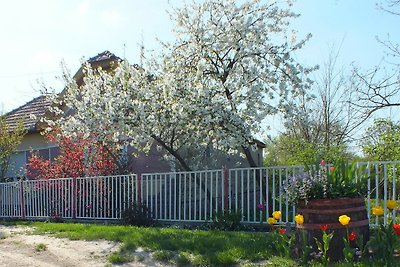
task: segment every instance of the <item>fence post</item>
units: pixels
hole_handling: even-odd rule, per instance
[[[140,209],[141,205],[141,188],[142,190],[141,185],[141,174],[138,174],[137,177],[138,181],[137,179],[138,194],[137,198],[138,202],[137,204]]]
[[[224,176],[224,209],[225,213],[228,212],[229,208],[229,174],[229,169],[226,167],[224,167],[224,172],[223,170]]]
[[[25,219],[25,201],[24,194],[23,181],[24,180],[20,179],[20,186],[21,202],[21,219]]]
[[[72,189],[73,193],[71,206],[72,210],[72,217],[74,221],[76,219],[77,209],[77,188],[76,177],[73,177],[72,184]]]

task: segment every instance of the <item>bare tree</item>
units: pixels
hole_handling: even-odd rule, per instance
[[[322,131],[322,143],[327,149],[331,145],[337,146],[345,143],[352,139],[352,134],[361,124],[358,114],[358,110],[354,109],[350,104],[354,98],[354,76],[350,74],[346,74],[346,70],[342,67],[339,68],[337,60],[339,59],[340,48],[335,50],[332,46],[328,59],[323,65],[322,72],[316,83],[316,88],[319,100],[317,103],[318,106],[316,110],[319,114]]]
[[[327,60],[323,63],[319,74],[315,79],[313,88],[314,96],[304,94],[294,99],[291,104],[295,109],[285,117],[285,126],[289,135],[303,140],[318,147],[323,147],[328,150],[332,147],[336,147],[344,145],[352,141],[353,133],[361,124],[358,108],[357,110],[350,104],[354,99],[354,93],[353,89],[354,83],[354,76],[351,74],[346,74],[346,70],[338,66],[338,61],[340,48],[336,49],[332,46]]]
[[[362,72],[359,68],[354,68],[354,75],[358,78],[357,91],[357,101],[353,102],[353,105],[358,108],[363,110],[363,119],[365,120],[372,116],[377,111],[386,108],[400,106],[400,46],[398,42],[391,40],[390,36],[388,35],[385,41],[377,36],[377,41],[384,46],[386,56],[384,61],[386,67],[381,64],[371,70]],[[393,15],[400,17],[400,0],[386,0],[385,2],[377,4],[378,8]]]
[[[379,8],[391,14],[396,15],[400,15],[400,11],[396,10],[396,7],[397,9],[399,5],[400,7],[400,0],[387,0],[382,3],[377,4],[378,8]]]
[[[400,106],[400,69],[392,69],[393,73],[390,74],[383,68],[379,66],[371,70],[363,73],[358,69],[353,70],[355,75],[359,80],[357,87],[357,98],[353,105],[363,110],[363,120],[366,120],[372,116],[375,112],[384,108]]]

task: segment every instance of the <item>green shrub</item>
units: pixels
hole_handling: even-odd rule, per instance
[[[230,231],[241,230],[244,228],[241,222],[242,220],[242,214],[241,210],[234,211],[232,210],[228,210],[230,211],[220,212],[216,213],[214,217],[213,218],[213,222],[212,227],[219,230]]]
[[[139,205],[135,203],[131,205],[123,211],[122,210],[121,217],[122,223],[126,225],[143,226],[149,226],[153,224],[154,222],[153,217],[152,219],[151,213],[147,206],[143,204]]]

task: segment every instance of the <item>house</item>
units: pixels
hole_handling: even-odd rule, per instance
[[[11,129],[15,128],[18,122],[22,121],[26,134],[16,153],[12,156],[9,170],[7,176],[15,179],[16,177],[25,176],[26,170],[26,164],[32,152],[38,153],[42,158],[51,160],[59,155],[59,149],[56,145],[49,142],[45,137],[40,134],[46,126],[40,120],[42,117],[51,116],[49,110],[51,103],[46,97],[40,96],[19,107],[5,115],[6,121]],[[130,172],[138,173],[167,172],[175,170],[174,164],[163,159],[163,150],[157,149],[157,145],[153,145],[148,155],[142,154],[138,157],[129,156],[129,161],[128,168]],[[204,166],[208,166],[208,168],[221,168],[221,166],[231,167],[244,167],[248,166],[245,160],[238,155],[234,155],[228,156],[220,152],[215,151],[213,152],[207,151],[204,155]],[[106,51],[88,60],[94,69],[100,67],[105,70],[113,68],[113,63],[121,59],[111,53]],[[265,145],[258,141],[257,145],[258,149],[252,152],[257,164],[262,167],[262,150]],[[76,73],[74,77],[78,85],[82,85],[84,75],[81,67]],[[217,163],[211,164],[210,157],[218,157]],[[127,155],[131,154],[128,148]]]
[[[59,150],[57,146],[48,142],[45,137],[40,134],[41,128],[37,120],[45,115],[51,103],[44,96],[40,96],[17,108],[6,114],[5,115],[5,119],[11,131],[16,128],[19,122],[22,122],[23,127],[26,132],[22,142],[18,147],[17,152],[10,158],[10,165],[7,172],[7,177],[11,177],[13,178],[25,175],[25,167],[32,150],[37,151],[40,156],[45,159],[52,159],[59,154]]]

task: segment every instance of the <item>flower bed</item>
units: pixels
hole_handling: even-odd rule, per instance
[[[385,204],[387,209],[390,210],[386,219],[390,222],[386,225],[381,224],[379,228],[373,230],[370,239],[366,241],[363,234],[355,230],[352,217],[347,214],[343,214],[336,217],[336,222],[339,227],[334,224],[326,224],[322,223],[313,231],[320,234],[312,237],[315,239],[311,240],[304,226],[306,221],[305,217],[299,213],[295,216],[297,231],[293,234],[288,233],[285,229],[275,224],[280,218],[280,212],[276,210],[268,220],[271,227],[272,233],[276,238],[277,245],[286,256],[301,260],[302,264],[307,265],[319,262],[325,266],[337,261],[353,264],[356,262],[362,263],[371,264],[377,264],[383,266],[398,266],[400,263],[400,219],[397,215],[396,209],[397,205],[397,200],[388,200]],[[374,216],[381,217],[384,215],[384,208],[380,206],[374,206],[371,211]],[[340,233],[340,239],[336,233]],[[336,245],[339,241],[340,246]]]

